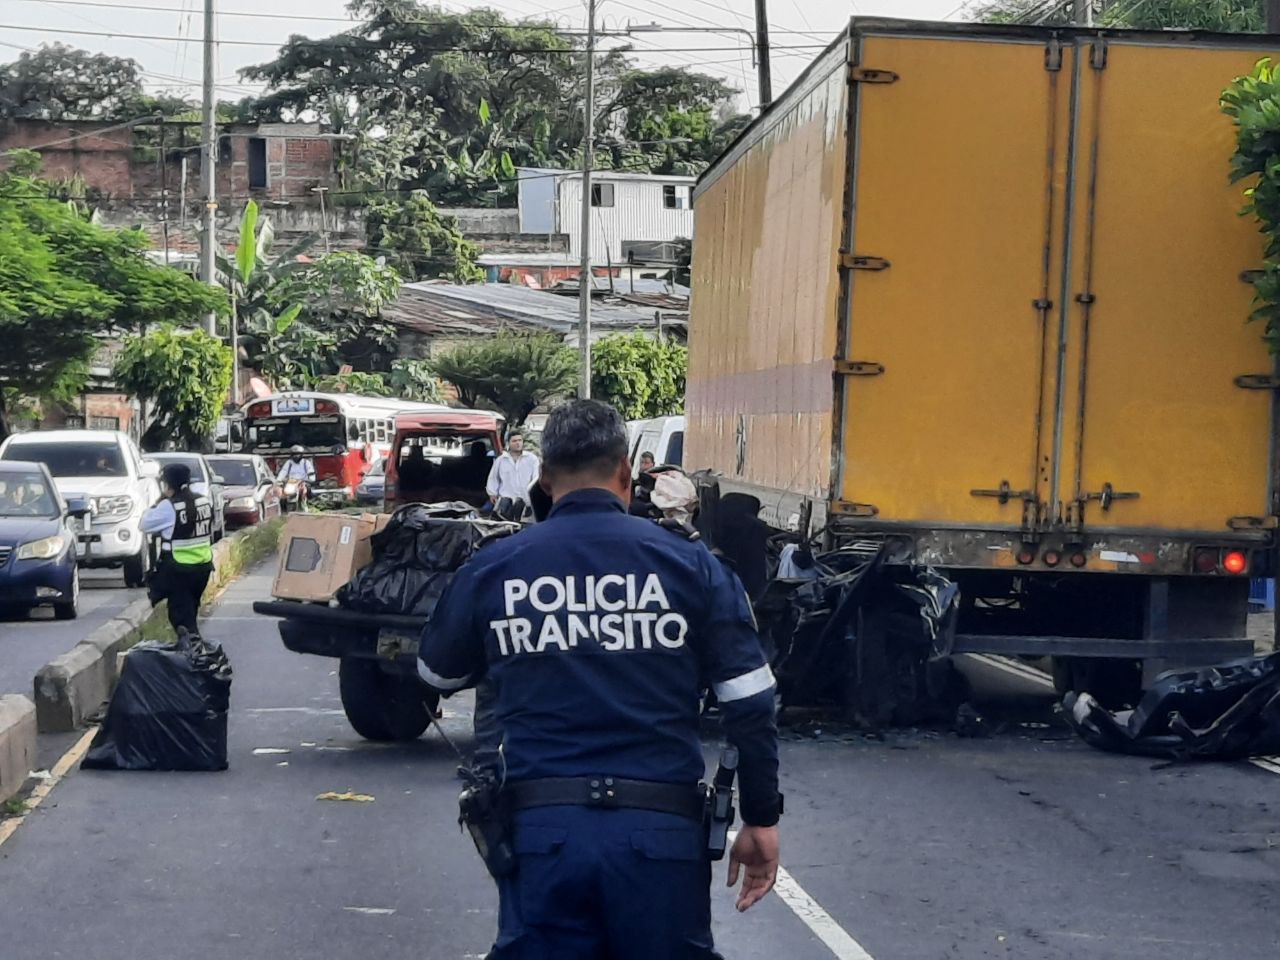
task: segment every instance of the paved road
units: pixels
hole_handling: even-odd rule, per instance
[[[55,621],[51,610],[39,610],[29,619],[0,619],[0,694],[20,693],[31,696],[34,673],[51,659],[69,650],[93,628],[119,614],[130,602],[145,595],[145,590],[125,590],[117,570],[81,570],[80,617],[74,621]]]
[[[947,732],[904,731],[879,739],[811,725],[789,731],[781,753],[789,813],[784,822],[784,860],[795,881],[790,902],[809,897],[867,952],[833,952],[781,897],[771,897],[746,916],[733,915],[725,889],[716,887],[717,936],[727,960],[1018,958],[1128,960],[1275,960],[1280,942],[1275,906],[1280,881],[1280,778],[1248,764],[1171,767],[1094,752],[1052,722],[1047,689],[1023,668],[978,659],[967,666],[993,737],[963,740]],[[369,956],[394,960],[453,960],[484,955],[495,925],[493,888],[455,822],[455,760],[434,732],[409,745],[377,746],[356,740],[340,714],[332,662],[283,652],[271,624],[254,618],[247,604],[269,588],[260,575],[232,587],[207,632],[226,643],[236,669],[229,772],[203,775],[73,773],[0,851],[0,953],[8,960],[67,958],[201,960]],[[447,703],[446,727],[465,744],[469,716],[462,698]],[[316,801],[322,791],[350,789],[375,796],[372,804]]]

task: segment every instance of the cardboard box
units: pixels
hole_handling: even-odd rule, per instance
[[[357,571],[372,560],[370,539],[376,523],[370,515],[357,516],[342,514],[298,514],[288,516],[282,537],[279,568],[272,592],[275,598],[310,601],[327,601],[332,599],[339,588],[348,582]]]

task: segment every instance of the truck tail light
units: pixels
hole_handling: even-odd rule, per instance
[[[1035,561],[1035,553],[1034,549],[1028,546],[1023,546],[1018,553],[1016,558],[1019,565],[1029,565]]]
[[[1085,567],[1088,561],[1086,554],[1082,551],[1078,550],[1071,554],[1070,559],[1070,564],[1077,569]]]
[[[1198,549],[1194,552],[1193,563],[1195,572],[1202,574],[1211,574],[1217,572],[1219,563],[1219,551],[1211,549]]]
[[[1245,552],[1237,550],[1233,550],[1225,553],[1222,559],[1222,567],[1226,573],[1234,575],[1244,574],[1248,568],[1248,558]]]
[[[1061,552],[1055,549],[1050,549],[1045,552],[1043,556],[1043,561],[1047,567],[1057,567],[1063,558]]]

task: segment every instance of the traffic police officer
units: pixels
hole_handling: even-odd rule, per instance
[[[513,820],[514,873],[499,877],[499,933],[490,957],[546,960],[716,958],[710,927],[710,865],[697,782],[705,771],[698,731],[700,693],[711,686],[720,704],[727,738],[739,751],[741,830],[731,852],[729,883],[745,872],[737,907],[744,911],[768,893],[776,879],[781,796],[778,791],[774,685],[742,586],[701,544],[625,512],[631,484],[625,424],[613,407],[582,399],[552,412],[544,430],[542,486],[555,502],[546,521],[488,546],[460,570],[437,606],[420,645],[420,674],[427,683],[447,694],[486,678],[493,685],[502,734],[501,771]]]
[[[201,599],[213,569],[212,532],[213,507],[207,496],[197,494],[190,488],[191,472],[188,466],[177,462],[165,466],[162,475],[163,499],[145,513],[142,522],[143,533],[161,536],[160,558],[149,582],[149,596],[154,606],[162,600],[168,600],[168,617],[175,630],[184,629],[192,635],[199,635],[197,618]]]

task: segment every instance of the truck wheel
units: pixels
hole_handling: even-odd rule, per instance
[[[428,692],[416,677],[385,672],[377,659],[344,656],[340,661],[339,676],[340,696],[344,711],[352,727],[364,738],[375,741],[403,741],[416,739],[428,727],[434,702],[428,706]]]

